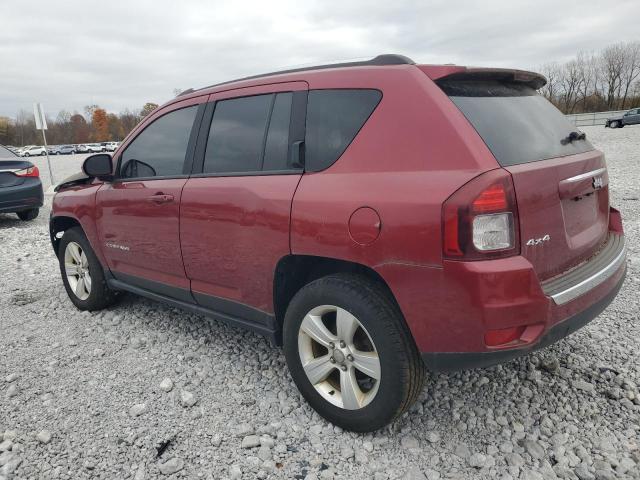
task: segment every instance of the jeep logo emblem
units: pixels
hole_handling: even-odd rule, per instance
[[[594,177],[593,180],[592,184],[594,189],[601,189],[603,186],[603,180],[601,176],[596,176],[598,177]]]

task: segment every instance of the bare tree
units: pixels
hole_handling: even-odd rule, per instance
[[[583,87],[584,79],[582,74],[583,70],[577,59],[566,62],[562,67],[562,74],[561,85],[563,89],[564,102],[564,111],[572,114],[579,99],[579,93]]]
[[[558,98],[561,85],[561,80],[562,74],[560,65],[556,62],[550,62],[543,65],[537,70],[547,78],[547,82],[541,89],[541,93],[550,101],[555,104],[558,104]]]
[[[622,84],[622,77],[625,67],[625,49],[623,43],[619,43],[608,46],[602,51],[600,61],[600,68],[602,75],[604,84],[606,101],[608,109],[613,109],[617,107],[619,97]]]
[[[621,77],[621,82],[623,90],[621,108],[625,109],[628,96],[631,90],[632,85],[637,77],[640,75],[640,42],[634,42],[623,45],[624,59],[624,65]]]

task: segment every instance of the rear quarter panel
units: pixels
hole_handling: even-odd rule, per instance
[[[293,201],[291,243],[292,253],[324,256],[357,262],[374,268],[385,263],[399,263],[438,267],[442,266],[441,229],[441,207],[445,199],[459,187],[483,171],[499,167],[485,145],[460,112],[439,88],[414,65],[370,72],[373,69],[344,69],[338,77],[310,73],[307,79],[310,89],[349,88],[368,88],[382,90],[383,96],[378,106],[352,143],[332,166],[321,172],[304,174]],[[364,246],[354,242],[349,233],[349,218],[359,207],[369,207],[377,211],[381,219],[380,236],[372,244]]]

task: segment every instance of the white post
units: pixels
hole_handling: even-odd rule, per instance
[[[54,186],[55,184],[54,176],[53,176],[51,164],[48,151],[46,138],[45,131],[46,130],[42,129],[43,140],[45,149],[45,154],[46,154],[49,173],[50,176],[51,186]]]
[[[47,125],[43,107],[41,103],[34,103],[34,113],[36,128],[42,131],[43,141],[44,142],[45,154],[47,158],[47,163],[51,182],[51,186],[55,186],[55,181],[53,176],[51,164],[48,152],[45,130],[47,129]]]

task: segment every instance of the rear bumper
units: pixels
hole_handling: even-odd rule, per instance
[[[26,178],[24,183],[20,185],[9,187],[4,187],[0,188],[0,213],[11,213],[34,208],[38,208],[42,206],[44,197],[42,184],[39,178]]]
[[[391,264],[379,267],[377,271],[386,281],[394,294],[417,346],[428,368],[435,371],[449,371],[486,366],[504,362],[550,344],[580,328],[598,315],[613,299],[621,287],[626,273],[626,259],[622,226],[619,212],[612,210],[609,227],[610,237],[605,247],[594,257],[580,266],[558,277],[541,283],[531,263],[522,256],[475,262],[444,261],[441,268]],[[505,338],[504,343],[495,344],[496,334],[515,332],[513,337]]]
[[[422,358],[428,369],[435,372],[447,372],[486,367],[506,362],[534,351],[548,346],[566,337],[587,324],[601,313],[614,299],[622,286],[626,273],[626,266],[619,279],[612,290],[601,299],[584,310],[549,328],[545,334],[535,343],[523,348],[519,348],[485,352],[473,352],[451,353],[446,352],[422,353]]]

